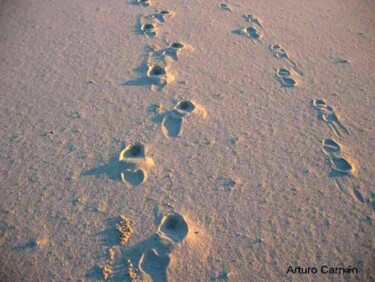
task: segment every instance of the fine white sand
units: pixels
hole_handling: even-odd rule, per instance
[[[0,281],[102,281],[104,267],[109,281],[130,281],[129,273],[144,281],[375,281],[374,240],[374,168],[375,2],[369,0],[263,1],[171,0],[151,1],[149,7],[125,0],[100,1],[96,0],[5,0],[0,2],[1,185],[0,196]],[[359,274],[313,275],[285,274],[290,267],[350,266],[359,268]],[[115,224],[122,233],[125,244],[120,246]],[[183,44],[183,48],[169,48],[173,42]]]

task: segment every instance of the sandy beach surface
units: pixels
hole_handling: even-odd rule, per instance
[[[214,0],[110,0],[2,0],[0,4],[0,94],[1,100],[0,171],[0,281],[235,281],[375,281],[374,237],[375,188],[375,119],[374,115],[375,85],[375,2],[369,0],[263,1],[231,0],[226,2]],[[358,273],[322,273],[322,266],[347,269],[358,269]],[[289,266],[294,269],[317,268],[317,274],[290,273]]]

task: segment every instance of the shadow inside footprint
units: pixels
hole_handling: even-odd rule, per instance
[[[121,152],[120,156],[120,160],[126,158],[145,158],[145,147],[143,144],[137,143],[136,144],[132,144],[127,146],[123,152]]]
[[[167,275],[166,271],[170,262],[170,257],[167,255],[159,255],[155,249],[150,249],[143,254],[140,260],[139,266],[141,270],[151,276],[153,281],[167,281]]]
[[[176,108],[184,112],[193,112],[195,108],[195,106],[192,102],[188,101],[183,101],[177,104]]]
[[[183,120],[183,118],[181,116],[174,112],[171,112],[165,116],[162,122],[162,130],[165,136],[166,135],[168,137],[176,137],[180,134],[182,126]]]
[[[183,216],[177,213],[172,213],[165,217],[160,226],[159,231],[166,235],[169,238],[173,241],[177,243],[182,241],[187,235],[189,230],[188,226]]]
[[[281,81],[282,87],[289,87],[291,88],[295,86],[296,85],[296,81],[295,80],[291,78],[284,77],[280,79],[282,80]]]
[[[332,157],[330,160],[332,167],[332,169],[342,173],[348,173],[352,171],[353,169],[352,165],[344,158],[340,157]]]
[[[323,141],[323,151],[325,155],[329,156],[333,156],[340,153],[341,149],[339,144],[337,142],[330,138],[325,138]]]
[[[147,175],[145,171],[141,169],[136,169],[134,170],[128,169],[121,173],[122,180],[126,183],[126,182],[131,184],[132,186],[136,186],[142,184],[147,179]]]

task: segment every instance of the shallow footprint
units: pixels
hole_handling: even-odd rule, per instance
[[[146,18],[151,19],[155,19],[161,23],[164,23],[167,17],[168,18],[172,18],[175,14],[175,13],[169,10],[162,10],[160,11],[159,11],[150,15],[146,16]]]
[[[284,78],[281,78],[281,83],[283,87],[293,88],[297,84],[295,80],[291,78],[286,77],[282,77]]]
[[[337,142],[330,138],[325,138],[322,143],[323,143],[322,147],[323,147],[322,149],[325,155],[330,156],[328,157],[334,156],[340,153],[341,152],[341,148],[339,144]]]
[[[297,83],[292,72],[284,68],[281,68],[277,70],[276,76],[280,83],[282,87],[285,87],[292,88],[297,85]]]
[[[159,232],[160,232],[176,243],[180,242],[187,236],[189,229],[187,224],[183,216],[177,213],[172,213],[163,218],[161,224],[159,228]]]
[[[319,119],[320,118],[330,127],[337,136],[342,136],[342,132],[348,135],[350,135],[350,133],[348,129],[344,126],[335,112],[332,106],[328,105],[323,99],[316,99],[312,102],[314,107],[317,111]]]
[[[245,14],[247,15],[243,15],[243,17],[246,21],[251,22],[257,25],[261,28],[262,28],[262,25],[259,19],[253,15],[249,14]]]
[[[163,134],[167,137],[171,137],[173,138],[179,136],[179,135],[181,131],[183,121],[183,117],[178,114],[179,113],[172,112],[167,114],[164,118],[162,122],[162,128]]]
[[[224,11],[227,11],[232,12],[231,8],[226,4],[225,3],[221,3],[220,5],[219,3],[219,8]]]
[[[281,68],[277,70],[277,75],[280,77],[287,77],[291,76],[291,72],[288,70],[284,68]]]
[[[167,255],[159,255],[155,249],[151,249],[149,250],[143,254],[139,262],[139,269],[145,273],[151,276],[152,280],[155,281],[167,281],[167,273],[166,273],[168,266],[170,262],[170,257]]]

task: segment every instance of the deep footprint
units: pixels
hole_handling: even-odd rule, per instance
[[[190,113],[194,111],[195,109],[195,105],[190,101],[183,101],[179,102],[176,106],[176,110],[177,109],[185,113]]]
[[[159,231],[170,239],[174,242],[176,243],[180,242],[187,236],[189,229],[187,224],[183,216],[177,213],[172,213],[167,216],[163,218],[162,222],[159,228]]]
[[[138,143],[134,143],[136,144],[131,144],[126,147],[121,153],[120,156],[120,160],[127,158],[145,158],[145,148],[144,144]]]

